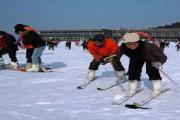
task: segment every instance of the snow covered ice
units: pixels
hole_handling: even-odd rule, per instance
[[[121,120],[145,120],[143,119],[152,120],[180,120],[180,89],[173,84],[161,73],[163,79],[162,84],[162,88],[170,88],[171,90],[147,104],[146,107],[153,107],[149,110],[142,110],[140,109],[136,110],[125,108],[124,104],[119,106],[111,105],[111,101],[113,100],[114,96],[123,94],[121,90],[118,86],[105,91],[98,91],[96,87],[106,87],[115,83],[116,77],[110,64],[100,66],[96,75],[97,79],[84,89],[79,90],[76,87],[82,83],[86,78],[89,64],[92,58],[88,52],[82,50],[84,48],[73,45],[71,50],[65,49],[65,43],[62,41],[54,51],[49,51],[47,48],[41,57],[47,67],[52,67],[54,72],[46,73],[40,73],[22,72],[7,70],[0,70],[0,120]],[[168,60],[163,67],[163,71],[166,72],[180,87],[180,66],[179,62],[180,58],[180,52],[176,51],[175,43],[171,43],[169,48],[165,48],[165,53],[168,57]],[[143,70],[142,77],[142,87],[145,87],[146,93],[151,95],[151,84],[148,80],[145,70]],[[20,64],[25,64],[26,62],[24,50],[19,50],[17,56]],[[137,96],[127,101],[126,103],[131,103],[140,100],[143,95],[137,95]],[[122,61],[123,65],[127,68],[128,59],[123,56]],[[9,64],[9,59],[7,55],[4,55],[5,62]],[[127,83],[122,85],[127,89],[128,89]]]

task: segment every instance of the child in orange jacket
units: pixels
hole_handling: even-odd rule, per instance
[[[87,79],[79,88],[82,88],[86,86],[90,81],[94,80],[95,76],[96,69],[97,71],[100,64],[106,65],[105,64],[110,62],[112,65],[115,71],[117,77],[118,82],[122,80],[124,80],[124,76],[125,72],[124,70],[125,70],[121,64],[120,60],[116,55],[117,52],[119,47],[117,43],[112,39],[111,38],[107,38],[102,34],[98,34],[94,36],[92,40],[88,41],[87,46],[87,48],[89,52],[93,57],[93,59],[89,66],[89,69]]]

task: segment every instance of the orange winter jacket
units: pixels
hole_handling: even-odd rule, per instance
[[[115,54],[118,49],[119,46],[118,45],[113,39],[107,38],[104,40],[104,44],[100,47],[96,46],[94,42],[93,41],[89,41],[87,44],[87,47],[90,53],[94,58],[95,60],[100,61],[102,58],[107,57],[111,55]]]

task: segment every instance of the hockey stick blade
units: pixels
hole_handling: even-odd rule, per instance
[[[132,109],[151,109],[153,108],[149,108],[138,106],[134,104],[126,104],[125,107]]]
[[[77,89],[83,89],[83,87],[79,86],[78,85]]]
[[[83,89],[89,85],[92,81],[88,81],[90,82],[85,82],[82,84],[78,86],[77,85],[77,89]],[[93,79],[93,81],[94,81],[94,80]]]
[[[102,91],[105,89],[99,88],[96,89]]]

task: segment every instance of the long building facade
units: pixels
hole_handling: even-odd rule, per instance
[[[118,29],[120,30],[116,29],[72,29],[54,30],[40,30],[40,32],[44,39],[49,40],[50,40],[54,39],[60,41],[70,41],[85,40],[93,37],[93,35],[101,33],[108,37],[113,37],[120,38],[127,32],[144,32],[149,34],[156,40],[160,40],[164,39],[166,41],[173,41],[175,42],[180,41],[180,28],[175,28],[177,29]]]

